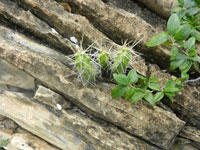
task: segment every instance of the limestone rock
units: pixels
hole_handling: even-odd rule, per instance
[[[177,137],[174,144],[171,148],[170,150],[199,150],[199,147],[194,146],[194,142],[191,141],[187,139],[183,138]]]
[[[0,99],[1,103],[0,108],[0,114],[4,115],[10,118],[16,122],[22,127],[45,140],[54,145],[64,150],[111,150],[113,149],[118,150],[157,150],[158,148],[151,146],[147,144],[143,141],[129,135],[117,129],[112,126],[106,125],[102,125],[90,120],[84,116],[80,116],[79,114],[68,111],[62,111],[62,115],[57,116],[50,112],[45,108],[29,100],[20,99],[19,95],[14,94],[9,92],[4,92],[4,94],[0,94]],[[22,138],[24,140],[21,136],[18,136],[19,140]],[[19,147],[23,145],[19,143]],[[19,108],[16,110],[15,108]],[[15,143],[13,140],[13,144]]]
[[[40,39],[41,39],[45,42],[46,42],[50,45],[57,48],[65,53],[72,53],[70,49],[69,42],[69,41],[65,39],[53,28],[52,28],[46,23],[41,20],[35,16],[29,11],[28,10],[26,11],[19,7],[16,3],[12,2],[9,0],[1,0],[0,3],[0,15],[1,15],[12,23],[17,25],[29,32],[33,34]]]
[[[112,123],[121,128],[132,134],[140,137],[150,142],[166,149],[170,147],[173,142],[174,137],[178,134],[180,130],[183,126],[184,122],[177,118],[173,113],[165,111],[158,107],[153,108],[143,101],[133,105],[123,99],[112,99],[110,94],[111,88],[106,88],[103,86],[96,85],[95,88],[89,86],[83,87],[79,80],[75,77],[67,77],[65,76],[75,73],[59,62],[44,55],[38,55],[27,50],[23,50],[19,45],[19,47],[15,46],[15,47],[7,45],[7,46],[0,44],[0,51],[1,49],[0,57],[13,64],[23,70],[27,72],[42,82],[46,86],[51,89],[60,93],[73,103],[86,112],[91,114],[97,117]]]
[[[19,133],[9,132],[9,131],[4,129],[0,129],[0,138],[6,140],[4,139],[8,139],[9,140],[7,145],[4,148],[7,150],[60,150],[50,145],[44,141],[37,137],[32,135],[29,133]]]
[[[41,102],[54,108],[55,110],[70,109],[72,108],[72,104],[64,99],[63,97],[56,93],[42,86],[39,86],[39,87],[35,94],[34,99],[35,99]]]
[[[9,85],[20,88],[30,90],[35,90],[35,87],[34,78],[22,71],[17,68],[9,63],[8,63],[2,59],[0,59],[0,84],[5,85]]]
[[[45,55],[53,58],[61,62],[66,65],[69,65],[71,60],[72,59],[70,59],[61,53],[58,52],[53,49],[47,47],[37,43],[29,38],[28,38],[22,34],[2,26],[0,26],[0,37],[1,45],[5,45],[3,46],[10,45],[12,47],[21,47],[21,49],[22,49],[38,53],[38,55],[42,54],[46,54]]]
[[[17,0],[21,5],[28,8],[37,16],[43,20],[51,26],[55,28],[55,30],[59,33],[64,37],[69,39],[69,38],[73,36],[77,38],[79,41],[83,38],[81,37],[84,36],[84,43],[91,44],[97,39],[106,39],[107,37],[99,31],[91,24],[89,22],[86,18],[80,15],[70,13],[63,8],[63,7],[53,0],[47,0],[43,1],[37,0]]]
[[[181,131],[179,135],[182,137],[189,139],[196,142],[200,143],[200,130],[199,130],[194,127],[189,126],[185,126]]]
[[[152,1],[146,0],[136,0],[138,1],[145,5],[146,6],[160,15],[167,19],[170,16],[171,8],[177,5],[179,3],[175,0],[150,0]]]

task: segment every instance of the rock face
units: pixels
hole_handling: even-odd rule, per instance
[[[97,117],[117,125],[132,134],[141,137],[146,140],[152,143],[162,147],[168,148],[172,142],[171,142],[178,133],[182,127],[183,127],[184,123],[171,113],[163,110],[157,106],[153,109],[146,104],[141,102],[136,105],[130,105],[129,102],[125,101],[122,99],[116,100],[111,98],[110,91],[112,90],[109,88],[104,90],[97,85],[95,88],[91,87],[81,87],[81,83],[74,77],[64,77],[73,73],[70,69],[58,62],[54,60],[44,56],[40,56],[35,53],[32,53],[26,50],[22,51],[22,47],[15,47],[13,50],[13,47],[8,45],[4,47],[0,44],[1,51],[0,56],[4,59],[30,74],[39,80],[48,87],[52,89],[57,91],[63,95],[73,103],[88,113],[95,115]]]
[[[182,149],[192,149],[196,150],[200,144],[199,137],[200,116],[199,87],[193,87],[185,86],[182,92],[178,93],[174,104],[168,103],[167,99],[157,106],[153,107],[146,102],[142,101],[132,104],[122,98],[117,99],[113,99],[110,94],[113,86],[112,84],[98,81],[96,85],[90,85],[83,86],[72,66],[73,60],[68,55],[73,53],[75,45],[68,39],[75,36],[80,42],[84,34],[83,43],[83,48],[97,40],[102,39],[107,39],[109,44],[116,46],[121,39],[136,40],[143,39],[136,48],[142,53],[144,57],[151,59],[155,62],[159,62],[161,66],[166,63],[169,54],[168,47],[161,47],[153,49],[149,49],[144,45],[148,39],[158,31],[134,13],[129,13],[121,9],[111,7],[100,0],[93,1],[85,0],[67,0],[68,5],[73,13],[68,12],[57,2],[65,2],[61,0],[48,0],[44,1],[38,0],[0,0],[0,115],[0,137],[3,139],[9,139],[9,143],[4,147],[10,150],[38,150],[48,149],[54,150],[152,150],[180,148],[177,143],[182,142]],[[141,56],[134,56],[130,65],[144,76],[158,76],[160,84],[163,85],[166,80],[170,78],[170,74],[164,73],[155,65],[149,64]],[[189,126],[184,126],[186,122]]]
[[[109,150],[113,149],[120,150],[124,149],[131,150],[140,150],[138,149],[147,150],[145,149],[153,150],[158,148],[149,145],[144,142],[125,133],[111,126],[107,125],[106,126],[98,124],[84,116],[80,116],[80,115],[71,111],[61,111],[59,117],[50,112],[43,107],[25,98],[15,94],[7,92],[3,92],[5,93],[0,95],[1,106],[0,107],[0,113],[5,116],[10,118],[16,122],[21,126],[29,131],[62,149],[67,150],[91,150],[103,150],[101,149]],[[20,109],[15,110],[16,107]]]

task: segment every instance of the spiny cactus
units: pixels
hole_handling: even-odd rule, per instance
[[[97,70],[94,65],[91,59],[85,52],[86,51],[82,51],[75,53],[75,63],[77,70],[82,78],[83,78],[89,81],[96,81],[97,74]]]
[[[130,61],[131,57],[131,53],[129,49],[123,49],[119,51],[113,61],[113,63],[111,67],[111,71],[117,73],[125,73]]]
[[[109,61],[110,57],[108,53],[104,51],[100,51],[99,56],[98,54],[98,59],[97,59],[99,64],[100,64],[103,69],[106,69],[108,66],[110,62]]]

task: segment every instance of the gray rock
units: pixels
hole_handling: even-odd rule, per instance
[[[158,150],[158,148],[151,146],[147,144],[143,141],[129,135],[109,125],[105,126],[92,121],[86,117],[70,111],[62,111],[63,115],[58,117],[40,105],[35,103],[30,100],[22,100],[19,95],[17,95],[8,92],[4,92],[4,94],[0,94],[0,113],[10,118],[16,122],[22,127],[43,139],[56,146],[64,150],[114,150],[112,149],[119,150]],[[19,109],[14,109],[17,107]]]
[[[0,59],[0,84],[4,85],[8,85],[24,89],[31,90],[35,90],[35,87],[34,78],[22,71],[18,69],[18,68],[7,62],[2,59]],[[8,87],[2,87],[4,89]]]
[[[50,26],[56,28],[54,29],[64,37],[69,39],[69,38],[73,36],[77,38],[80,42],[81,40],[84,35],[84,44],[91,44],[96,40],[102,39],[106,39],[107,37],[98,30],[84,17],[80,15],[70,13],[67,11],[59,4],[53,0],[47,0],[43,1],[39,0],[17,0],[21,5],[26,7],[30,9],[32,13],[33,13],[39,18],[40,18],[50,25]]]
[[[185,126],[181,131],[179,135],[184,138],[194,141],[200,143],[200,130],[199,130],[194,127],[189,126]]]
[[[46,42],[50,45],[55,47],[61,50],[66,53],[72,53],[69,46],[70,42],[66,40],[60,35],[56,31],[55,29],[50,27],[49,25],[41,20],[35,16],[28,10],[26,11],[19,7],[18,7],[16,3],[12,2],[9,0],[1,0],[0,3],[0,15],[4,16],[5,18],[14,24],[15,24],[19,26],[27,31],[31,33],[40,39],[41,39]]]
[[[20,47],[25,50],[38,53],[38,55],[43,54],[44,54],[57,60],[61,62],[66,65],[70,66],[71,59],[70,59],[61,53],[58,52],[53,49],[49,48],[38,43],[25,36],[24,35],[12,30],[2,26],[0,26],[0,40],[2,45],[6,46],[6,44],[12,45],[13,49],[15,47]]]
[[[5,129],[0,129],[0,136],[1,140],[5,140],[7,139],[9,140],[5,147],[4,148],[4,149],[9,150],[48,150],[60,150],[58,149],[44,141],[39,138],[35,136],[30,134],[31,133],[19,133],[14,130],[7,129],[3,128]]]
[[[48,105],[52,107],[56,110],[68,109],[72,109],[72,104],[64,99],[63,97],[49,89],[48,89],[43,86],[39,86],[39,87],[36,92],[34,98],[35,99],[43,103],[44,104]]]
[[[172,113],[164,110],[158,107],[153,108],[145,102],[143,101],[133,105],[123,99],[112,99],[110,93],[112,87],[105,87],[101,85],[97,85],[93,87],[88,86],[83,88],[81,82],[77,78],[72,76],[70,77],[67,75],[75,73],[59,62],[44,55],[39,55],[23,49],[19,46],[15,46],[15,48],[11,45],[4,45],[0,43],[0,48],[1,50],[0,57],[13,64],[23,70],[24,70],[42,82],[46,86],[61,94],[84,111],[118,126],[133,135],[139,136],[143,139],[159,146],[166,149],[170,147],[173,143],[173,140],[178,133],[184,125],[184,122],[179,119]]]

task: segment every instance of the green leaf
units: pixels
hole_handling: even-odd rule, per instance
[[[195,62],[194,60],[193,65],[195,70],[199,72],[199,66],[198,62]]]
[[[185,61],[186,57],[184,55],[180,54],[181,56],[176,58],[176,59],[170,62],[170,70],[173,70],[177,68]]]
[[[144,96],[145,95],[144,92],[137,92],[132,96],[131,101],[131,103],[134,103],[142,99]]]
[[[113,76],[117,83],[121,85],[127,85],[129,83],[129,79],[126,75],[122,74],[118,74],[114,73]]]
[[[189,51],[189,56],[191,57],[195,57],[197,55],[197,51],[194,49]]]
[[[198,13],[199,9],[198,7],[193,7],[189,8],[186,12],[186,13],[188,16],[192,16]]]
[[[174,46],[171,48],[172,54],[170,58],[170,61],[174,60],[177,56],[179,53],[179,49],[175,46]]]
[[[161,32],[163,33],[158,34],[150,39],[147,43],[146,45],[149,47],[152,47],[157,46],[162,44],[168,40],[168,34],[165,32]]]
[[[182,79],[179,78],[175,80],[176,85],[180,85],[181,87],[182,83]]]
[[[184,0],[178,0],[178,2],[180,6],[184,6]]]
[[[171,35],[175,35],[175,34],[178,30],[180,27],[180,20],[177,14],[172,14],[174,15],[171,15],[168,21],[167,26],[167,32]]]
[[[157,91],[161,91],[161,87],[156,83],[149,83],[148,86],[150,89]]]
[[[169,80],[165,83],[165,88],[174,87],[176,86],[174,82],[175,81]]]
[[[170,88],[166,88],[165,87],[164,92],[179,92],[181,90],[179,88],[175,87],[168,87]]]
[[[169,94],[171,93],[165,93],[166,96],[167,94],[167,96],[173,104],[174,101],[174,98],[172,98],[176,95],[172,96]]]
[[[176,33],[175,35],[175,39],[178,41],[181,41],[187,39],[191,32],[191,30],[189,26],[187,25],[182,25]]]
[[[155,77],[150,77],[149,80],[149,82],[156,83],[158,82],[158,78],[154,76]]]
[[[197,41],[200,41],[200,32],[196,30],[192,30],[191,33],[191,37],[192,35],[195,39],[196,38]]]
[[[128,75],[129,83],[136,83],[138,80],[138,76],[135,70],[133,69],[130,71],[129,71]]]
[[[200,62],[200,57],[191,57],[193,58],[189,58],[196,62]]]
[[[188,59],[186,59],[183,64],[180,65],[179,68],[181,72],[188,72],[192,65],[192,61]]]
[[[112,90],[111,96],[114,98],[117,98],[123,96],[126,92],[128,87],[123,85],[119,85],[115,86]]]
[[[151,92],[147,92],[149,93],[145,94],[144,99],[147,101],[153,106],[155,105],[154,100],[153,94]]]
[[[180,17],[178,18],[183,18],[185,16],[185,12],[184,9],[181,9],[175,13]]]
[[[181,72],[181,78],[186,79],[184,80],[189,79],[189,74],[188,76],[187,72]]]
[[[189,8],[195,6],[196,6],[196,2],[193,0],[184,0],[184,6],[185,8]]]
[[[195,41],[197,40],[193,37],[191,37],[187,40],[186,45],[186,49],[190,49],[189,50],[193,48],[195,45]]]
[[[170,80],[168,80],[165,85],[164,91],[165,93],[172,92],[177,92],[181,90],[175,86],[177,85],[173,82],[175,81]]]
[[[154,97],[154,103],[155,103],[161,100],[164,96],[164,92],[157,92]]]
[[[131,99],[131,98],[135,93],[135,89],[130,87],[129,86],[125,94],[125,99]]]

